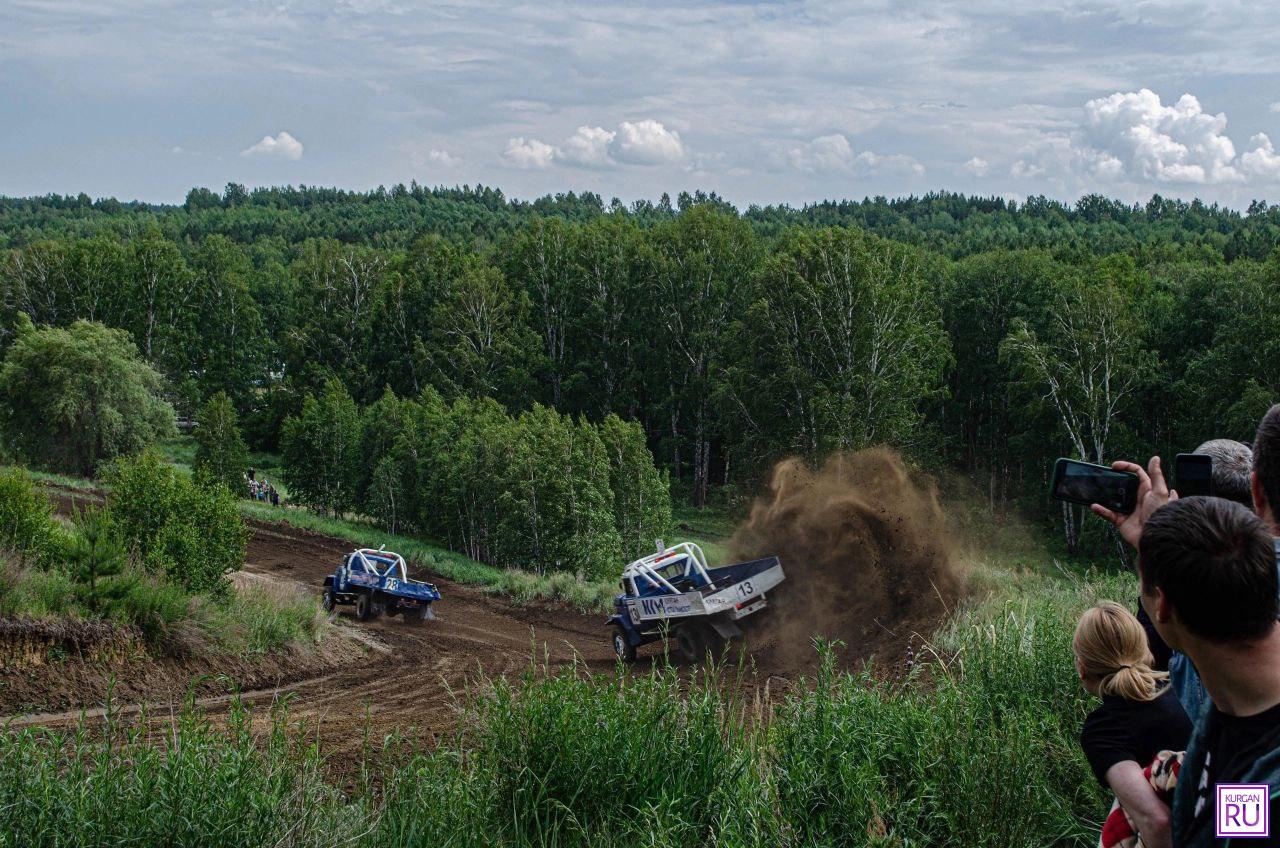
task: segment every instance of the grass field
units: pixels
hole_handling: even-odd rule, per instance
[[[225,727],[190,711],[176,718],[163,744],[131,735],[118,724],[111,739],[33,729],[0,735],[0,845],[96,844],[515,846],[972,846],[1093,845],[1108,802],[1089,773],[1075,739],[1091,701],[1078,686],[1070,660],[1070,634],[1078,612],[1102,596],[1124,601],[1134,593],[1130,577],[1064,569],[1034,558],[1035,544],[1007,527],[988,534],[994,547],[964,553],[979,592],[932,641],[905,679],[894,682],[836,671],[831,645],[817,679],[798,683],[779,699],[768,702],[733,684],[736,668],[690,677],[671,671],[620,677],[579,671],[490,683],[473,694],[458,736],[432,749],[407,749],[395,739],[371,739],[357,787],[343,792],[331,781],[305,730],[277,712],[266,734],[254,733],[248,712],[239,710]]]

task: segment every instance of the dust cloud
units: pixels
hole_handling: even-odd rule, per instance
[[[747,639],[755,663],[761,671],[789,676],[817,665],[813,637],[843,641],[842,661],[853,665],[875,654],[879,666],[893,665],[904,656],[916,635],[929,635],[962,595],[964,581],[953,559],[952,538],[932,480],[911,472],[895,452],[878,448],[832,456],[816,471],[799,458],[781,461],[772,471],[765,492],[755,501],[748,518],[736,531],[729,545],[736,561],[774,554],[780,558],[788,579],[770,595],[771,610],[753,625]]]

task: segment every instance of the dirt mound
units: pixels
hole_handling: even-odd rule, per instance
[[[786,676],[815,667],[814,637],[843,641],[845,664],[855,664],[875,654],[880,665],[893,665],[909,650],[913,637],[932,632],[963,592],[963,581],[952,556],[950,532],[932,481],[910,472],[896,453],[880,448],[833,456],[815,471],[800,459],[783,460],[774,468],[765,493],[756,501],[747,520],[737,530],[729,545],[737,560],[773,554],[780,557],[788,578],[771,597],[773,607],[750,636],[755,665],[765,672]]]

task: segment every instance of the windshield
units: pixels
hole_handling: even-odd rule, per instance
[[[667,580],[672,582],[685,576],[686,570],[686,561],[687,557],[678,557],[670,562],[654,569]]]

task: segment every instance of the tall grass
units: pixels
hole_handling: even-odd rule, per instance
[[[692,676],[663,668],[651,674],[530,673],[515,681],[494,680],[473,693],[457,736],[435,748],[404,754],[370,748],[357,789],[340,794],[324,779],[315,750],[280,722],[254,747],[242,712],[224,730],[188,713],[161,745],[135,739],[113,744],[35,731],[8,732],[0,740],[0,834],[33,834],[30,844],[144,844],[169,827],[186,839],[164,844],[225,844],[233,829],[240,844],[527,846],[970,846],[1092,845],[1107,803],[1079,751],[1075,735],[1091,703],[1076,682],[1069,648],[1076,613],[1100,594],[1123,598],[1129,584],[1121,578],[1092,578],[1047,580],[1016,603],[994,598],[964,612],[917,661],[906,679],[887,683],[868,673],[839,673],[833,647],[825,648],[819,674],[771,703],[744,702],[732,673]]]
[[[140,723],[127,730],[109,719],[104,733],[90,735],[83,727],[69,732],[36,728],[8,729],[0,737],[0,846],[202,846],[235,848],[286,843],[299,846],[340,844],[332,836],[345,832],[353,816],[334,789],[323,780],[316,750],[278,719],[264,736],[254,737],[249,710],[236,705],[225,725],[216,726],[191,709],[180,715],[162,740],[147,738]]]

